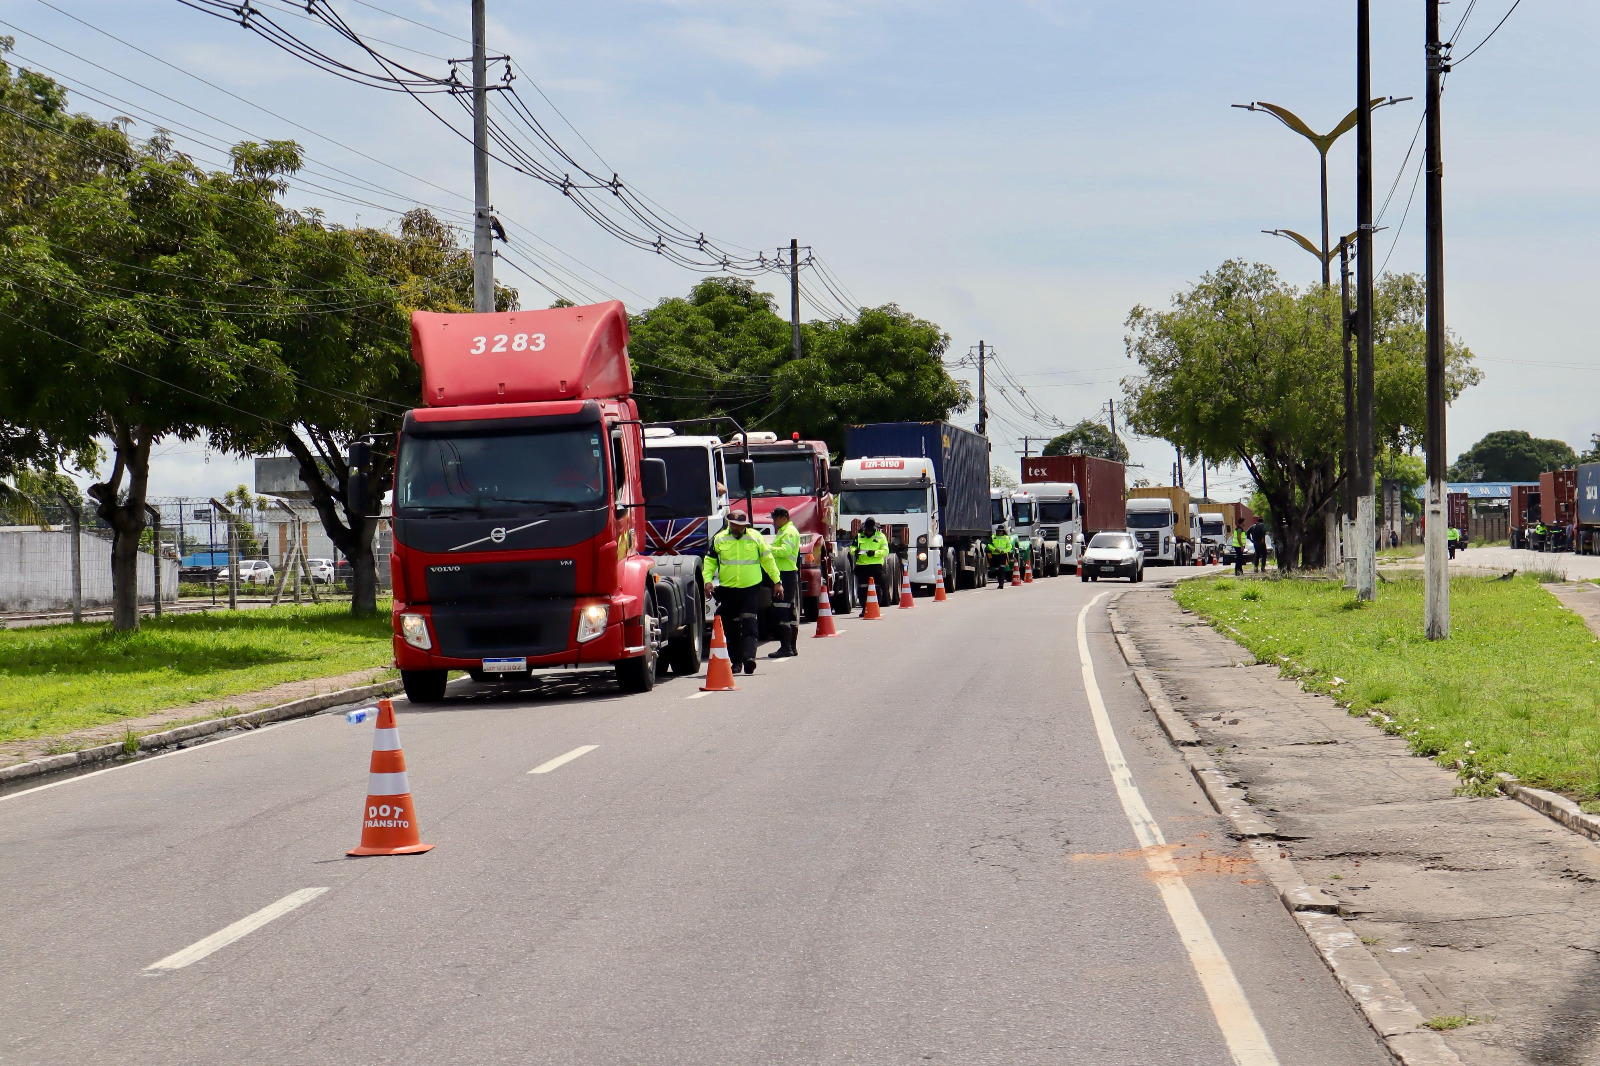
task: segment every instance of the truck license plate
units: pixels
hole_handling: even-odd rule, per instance
[[[486,658],[482,660],[482,668],[485,673],[515,673],[526,672],[528,668],[525,657],[506,657],[504,658]]]

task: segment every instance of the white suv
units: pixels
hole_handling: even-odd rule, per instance
[[[308,560],[308,564],[311,580],[316,583],[327,584],[333,582],[334,572],[333,560],[313,558]]]
[[[253,585],[267,586],[272,584],[275,578],[275,572],[267,560],[244,560],[240,562],[239,575],[239,584],[244,585]],[[218,572],[216,581],[227,583],[230,579],[229,567],[223,567]]]

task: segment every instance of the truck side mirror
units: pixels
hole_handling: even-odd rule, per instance
[[[667,466],[664,460],[657,458],[646,458],[641,461],[641,477],[644,499],[648,501],[660,498],[668,493],[668,477]]]
[[[348,447],[347,513],[352,516],[368,516],[371,501],[370,496],[371,444],[365,441],[353,441]]]
[[[946,486],[941,484],[936,487],[936,497],[938,505],[942,510],[946,506],[948,494]]]
[[[829,467],[827,474],[827,486],[830,493],[836,495],[841,492],[842,484],[842,472],[841,468],[835,467]]]
[[[753,489],[755,478],[755,465],[753,460],[745,459],[741,459],[738,463],[738,467],[740,472],[741,480],[747,491]]]

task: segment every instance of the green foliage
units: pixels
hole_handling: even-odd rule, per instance
[[[1420,516],[1422,509],[1422,500],[1415,494],[1426,482],[1426,467],[1424,458],[1420,455],[1397,452],[1391,449],[1384,452],[1376,457],[1375,467],[1380,479],[1392,479],[1400,484],[1400,495],[1403,511],[1408,516]]]
[[[355,619],[339,605],[267,608],[231,613],[183,614],[148,621],[135,633],[118,633],[106,624],[55,625],[0,631],[0,741],[59,734],[205,700],[255,691],[284,682],[334,675],[387,665],[393,655],[387,618]]]
[[[1523,430],[1503,430],[1489,433],[1460,455],[1447,474],[1449,481],[1537,481],[1542,472],[1574,467],[1579,459],[1571,446],[1562,440],[1535,438]]]
[[[1111,432],[1108,426],[1092,420],[1082,420],[1066,432],[1054,437],[1045,445],[1042,454],[1046,456],[1067,455],[1085,455],[1124,463],[1128,461],[1129,453],[1127,448],[1118,437]]]
[[[1019,487],[1016,477],[1004,466],[995,465],[991,466],[991,488],[1014,489]]]
[[[48,514],[59,509],[65,499],[82,507],[82,496],[76,484],[61,472],[39,470],[28,467],[19,467],[8,477],[0,477],[0,525],[36,525],[47,529],[49,525]]]
[[[1129,422],[1137,432],[1171,441],[1186,455],[1220,465],[1243,464],[1263,496],[1282,569],[1321,564],[1323,507],[1338,493],[1337,463],[1343,440],[1342,359],[1338,295],[1315,287],[1303,291],[1282,282],[1270,267],[1229,260],[1175,297],[1170,312],[1135,307],[1127,319],[1127,348],[1145,373],[1124,383]],[[1404,451],[1420,442],[1424,417],[1425,293],[1418,277],[1385,275],[1375,299],[1375,425],[1380,445]],[[1447,379],[1450,399],[1480,379],[1467,348],[1449,337]]]
[[[803,323],[801,359],[792,359],[790,323],[779,315],[773,298],[744,279],[713,277],[700,281],[685,298],[668,298],[630,320],[630,345],[638,401],[646,421],[669,421],[729,413],[752,429],[770,429],[785,436],[796,430],[806,439],[824,439],[834,451],[842,449],[845,426],[866,422],[939,420],[965,408],[970,399],[964,387],[949,376],[941,361],[950,339],[937,326],[892,306],[862,310],[854,321]]]
[[[1346,611],[1343,605],[1358,601],[1336,581],[1300,579],[1271,583],[1271,594],[1248,604],[1217,581],[1195,580],[1180,583],[1175,593],[1179,604],[1238,632],[1237,639],[1262,662],[1274,662],[1309,690],[1329,694],[1387,731],[1405,739],[1415,754],[1431,757],[1458,775],[1463,794],[1487,794],[1498,772],[1509,772],[1528,784],[1584,798],[1600,797],[1600,720],[1594,694],[1600,683],[1600,641],[1535,580],[1521,574],[1511,580],[1458,577],[1451,580],[1451,637],[1429,642],[1423,632],[1423,584],[1420,579],[1395,575],[1385,584],[1382,596],[1358,610]]]

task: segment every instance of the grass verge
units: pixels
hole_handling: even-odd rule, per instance
[[[225,698],[281,684],[384,666],[391,662],[390,621],[384,604],[376,618],[352,619],[347,604],[167,616],[159,620],[145,618],[136,633],[116,634],[106,622],[0,630],[0,741],[57,735],[209,699]]]
[[[1178,585],[1177,601],[1230,633],[1263,663],[1274,664],[1309,690],[1331,695],[1355,713],[1370,714],[1386,731],[1406,737],[1413,751],[1458,772],[1465,795],[1493,792],[1495,772],[1509,772],[1528,784],[1590,800],[1600,795],[1600,641],[1530,575],[1509,579],[1459,577],[1451,580],[1451,638],[1431,643],[1423,637],[1423,584],[1420,578],[1390,578],[1374,603],[1362,604],[1336,581],[1304,579],[1238,582],[1225,579],[1195,579]]]

